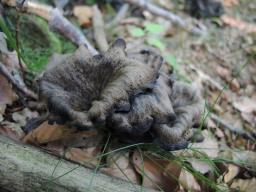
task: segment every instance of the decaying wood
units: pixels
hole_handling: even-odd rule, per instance
[[[45,191],[52,191],[59,192],[71,191],[82,192],[89,191],[89,185],[94,172],[91,170],[68,161],[61,159],[30,146],[23,145],[5,137],[0,134],[0,182],[1,190],[8,191],[24,192]],[[125,192],[138,190],[142,187],[114,178],[99,173],[94,178],[90,188],[90,191],[109,192],[116,191]],[[143,191],[154,191],[144,188]]]
[[[168,10],[168,11],[157,6],[151,3],[146,0],[125,0],[126,3],[132,4],[144,9],[147,10],[153,14],[167,19],[176,24],[182,28],[194,34],[198,34],[202,35],[206,33],[206,27],[201,24],[201,26],[203,29],[204,30],[197,28],[199,27],[190,27],[188,23],[183,19],[177,15]]]
[[[92,16],[93,23],[93,27],[95,40],[98,46],[99,50],[103,52],[107,50],[109,46],[107,41],[105,32],[104,27],[104,22],[102,14],[97,5],[96,5],[92,7],[93,11],[93,18]]]
[[[9,80],[7,81],[11,81],[10,82],[14,87],[16,89],[27,97],[30,98],[37,100],[35,99],[37,99],[37,95],[26,87],[26,86],[22,81],[22,83],[15,79],[16,78],[12,75],[10,73],[3,63],[0,62],[0,74],[1,74],[7,79]]]
[[[95,55],[98,53],[96,49],[92,46],[80,30],[77,28],[68,20],[63,16],[59,9],[46,5],[31,1],[27,0],[26,0],[23,5],[22,7],[22,11],[26,11],[25,12],[34,14],[43,18],[49,22],[49,25],[52,30],[55,30],[63,35],[69,39],[78,46],[82,44],[85,44],[93,55]],[[14,7],[20,7],[19,2],[18,4],[16,0],[2,0],[2,3],[9,6]]]

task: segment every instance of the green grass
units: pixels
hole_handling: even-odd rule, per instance
[[[93,174],[90,180],[88,188],[88,191],[91,191],[92,183],[93,185],[93,180],[96,175],[101,163],[103,157],[102,155],[99,159],[98,165],[97,163],[95,170],[94,168]],[[102,151],[102,154],[104,154],[106,150],[108,145],[109,145],[109,142],[111,137],[111,133],[109,133],[109,135]]]

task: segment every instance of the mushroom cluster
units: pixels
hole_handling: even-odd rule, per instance
[[[163,58],[156,52],[144,49],[134,53],[126,53],[126,42],[122,39],[117,39],[106,52],[98,55],[92,56],[86,46],[80,46],[76,52],[62,59],[53,67],[45,71],[39,82],[40,99],[47,104],[48,110],[50,115],[48,120],[58,122],[67,123],[72,126],[81,129],[87,129],[97,127],[97,123],[103,125],[117,135],[121,140],[138,141],[148,140],[154,141],[166,150],[175,150],[187,147],[189,140],[193,133],[192,128],[199,123],[203,108],[204,103],[200,96],[197,89],[190,85],[182,82],[175,81],[172,74],[168,74],[161,69],[163,62]]]

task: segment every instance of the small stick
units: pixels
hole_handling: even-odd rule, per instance
[[[244,129],[240,127],[236,127],[232,125],[231,125],[225,120],[215,114],[212,113],[211,112],[210,117],[214,122],[219,124],[223,126],[225,128],[229,129],[230,131],[235,133],[246,137],[254,141],[255,141],[255,139],[251,134],[247,133]]]
[[[95,40],[97,44],[99,49],[103,52],[107,50],[109,46],[108,47],[108,43],[106,39],[106,35],[104,29],[104,22],[101,11],[99,9],[97,5],[94,5],[92,9],[93,9],[93,18],[92,16],[93,23],[93,27]]]
[[[82,44],[86,44],[90,52],[94,55],[98,54],[98,52],[89,42],[80,30],[73,25],[70,21],[66,19],[58,9],[53,7],[35,2],[29,0],[25,1],[22,7],[20,7],[16,0],[2,0],[2,3],[12,7],[16,7],[21,9],[26,12],[34,14],[43,18],[49,22],[49,25],[52,30],[55,30],[62,34],[69,39],[78,46]]]
[[[196,27],[190,27],[188,26],[190,25],[177,15],[171,12],[161,8],[145,0],[123,0],[126,2],[137,6],[143,9],[147,10],[153,14],[167,19],[178,25],[182,28],[194,34],[200,35],[204,35],[206,32],[206,27],[201,24],[201,26],[203,29],[203,30]]]
[[[190,64],[189,67],[190,69],[196,72],[200,79],[205,80],[203,81],[207,81],[212,85],[219,90],[223,90],[223,86],[221,85],[216,81],[206,74],[201,70],[195,67],[194,65]]]
[[[106,28],[109,29],[110,29],[115,26],[119,24],[125,17],[127,13],[127,12],[129,9],[129,4],[123,4],[119,11],[118,12],[116,16],[112,21],[107,24],[106,23]]]
[[[18,52],[17,51],[18,57],[18,61],[20,69],[21,69],[22,75],[24,78],[24,69],[21,61],[20,54],[18,53],[20,49],[19,42],[19,36],[20,20],[20,14],[18,14],[16,20],[15,36],[17,50]]]
[[[77,45],[79,46],[79,45],[83,44],[87,45],[88,48],[90,52],[94,55],[98,54],[98,52],[89,42],[80,30],[74,26],[71,22],[64,17],[63,16],[59,10],[58,8],[52,10],[51,18],[49,21],[49,25],[52,30],[56,30],[57,31],[65,36]]]
[[[2,74],[5,78],[9,80],[10,82],[16,89],[27,97],[31,98],[35,100],[39,99],[38,98],[38,96],[33,92],[27,88],[25,84],[20,82],[21,81],[16,80],[14,76],[12,76],[8,70],[2,62],[0,62],[0,74]]]

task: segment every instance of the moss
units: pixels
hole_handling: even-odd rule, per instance
[[[19,25],[18,29],[19,39],[19,46],[22,58],[25,62],[29,70],[33,72],[41,72],[49,61],[49,59],[53,53],[67,53],[72,52],[77,48],[74,44],[66,39],[60,35],[49,30],[48,23],[44,20],[36,16],[28,15],[24,14],[20,14],[19,19]],[[15,33],[17,22],[17,12],[13,10],[9,10],[6,18],[8,27],[11,33],[13,38],[15,39]]]
[[[61,46],[61,53],[65,54],[66,53],[73,53],[77,48],[75,44],[74,44],[69,40],[68,40],[64,37],[56,33],[55,34],[58,39],[59,39]]]
[[[20,26],[21,30],[23,31],[20,36],[20,45],[23,57],[30,70],[37,72],[41,71],[48,62],[49,58],[52,54],[54,52],[61,52],[61,44],[60,42],[53,33],[49,31],[48,25],[45,21],[38,17],[27,16],[23,16],[21,17]]]

